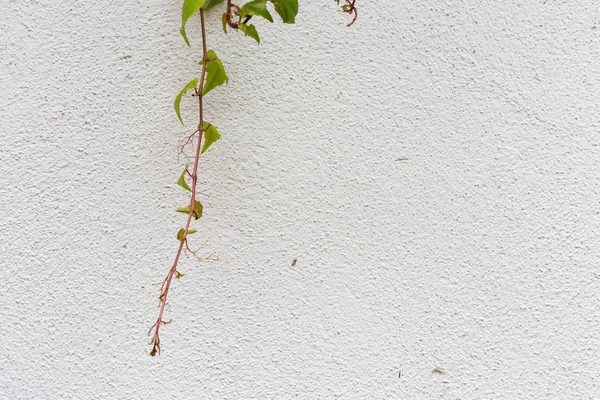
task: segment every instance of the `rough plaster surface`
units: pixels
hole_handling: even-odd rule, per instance
[[[1,0],[0,41],[0,269],[0,397],[7,399],[318,399],[591,399],[600,397],[600,214],[600,3],[596,1],[360,1],[360,21],[351,29],[345,29],[346,16],[337,12],[333,0],[302,2],[297,26],[259,24],[264,43],[259,47],[239,35],[220,33],[218,12],[209,14],[209,44],[221,55],[232,81],[228,87],[215,90],[208,98],[208,117],[222,131],[223,139],[202,157],[205,212],[196,238],[206,240],[206,252],[216,251],[224,262],[199,265],[187,259],[169,302],[173,323],[164,330],[162,357],[149,358],[145,334],[157,312],[157,286],[172,262],[183,217],[172,210],[186,199],[175,183],[185,161],[175,151],[193,124],[181,127],[170,105],[178,89],[198,73],[199,36],[198,23],[190,23],[191,50],[179,36],[180,1],[131,1]],[[184,120],[194,121],[195,103],[184,103]]]

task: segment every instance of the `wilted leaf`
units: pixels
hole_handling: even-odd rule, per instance
[[[203,206],[198,200],[195,200],[194,204],[195,204],[194,208],[193,217],[196,221],[197,220],[202,216]],[[190,207],[188,206],[189,207],[181,208],[180,208],[175,211],[182,213],[189,214],[190,212]]]
[[[180,92],[176,97],[174,103],[174,107],[177,115],[182,124],[184,124],[183,123],[180,112],[180,104],[181,98],[188,90],[196,88],[198,84],[198,79],[193,79],[195,80],[190,81]]]
[[[222,27],[225,34],[227,34],[227,18],[228,18],[226,13],[223,13],[222,18]]]
[[[194,214],[193,216],[195,220],[198,220],[202,215],[203,210],[203,206],[199,201],[195,200],[194,205],[195,203],[194,210]]]
[[[219,133],[213,125],[205,121],[204,120],[203,126],[204,136],[205,140],[202,148],[201,153],[203,153],[215,142],[221,138]]]
[[[151,356],[155,356],[158,352],[159,356],[161,351],[159,339],[157,337],[154,341],[154,345],[152,350],[150,353]]]

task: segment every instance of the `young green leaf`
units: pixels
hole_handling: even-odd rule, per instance
[[[178,185],[187,190],[191,192],[191,189],[185,180],[185,176],[187,172],[187,165],[186,168],[185,168],[177,182]]]
[[[174,103],[174,107],[177,115],[182,124],[183,124],[182,118],[180,112],[180,104],[181,98],[188,90],[196,88],[198,84],[198,79],[193,79],[195,80],[190,81],[180,92],[176,97]]]
[[[180,279],[182,277],[186,275],[178,272],[177,271],[177,275],[175,277],[176,279]]]
[[[184,0],[182,8],[182,24],[180,30],[181,35],[182,35],[187,45],[190,46],[185,30],[185,26],[190,17],[198,11],[204,4],[204,0]]]
[[[259,16],[264,18],[272,23],[273,19],[267,8],[266,4],[266,0],[254,0],[250,2],[243,5],[240,11],[241,16],[244,17],[248,15]]]
[[[178,240],[182,240],[184,235],[185,231],[184,229],[180,229],[177,234],[177,238]],[[198,231],[189,229],[187,233],[189,235],[194,233]],[[189,214],[189,209],[188,212]]]
[[[241,31],[244,32],[245,35],[250,37],[257,41],[260,45],[260,38],[257,31],[255,27],[255,25],[251,24],[252,25],[248,25],[241,23],[238,26]]]
[[[205,141],[202,148],[201,153],[203,153],[215,142],[221,138],[219,133],[213,125],[205,121],[204,120],[203,127]]]
[[[204,0],[204,5],[201,7],[206,10],[207,10],[213,7],[218,4],[222,3],[225,0]]]
[[[269,0],[273,2],[275,10],[280,16],[284,23],[292,24],[295,23],[295,17],[298,12],[298,0]]]
[[[199,201],[195,200],[194,204],[195,204],[194,208],[193,217],[196,221],[197,220],[202,217],[203,206]],[[176,212],[178,212],[188,214],[190,213],[190,207],[188,206],[189,207],[181,208],[177,209]]]
[[[202,94],[204,96],[209,92],[216,87],[224,84],[228,84],[229,80],[221,61],[213,50],[209,50],[207,53],[208,62],[206,66],[206,78]],[[199,62],[202,64],[203,60]]]
[[[190,207],[186,207],[184,208],[180,208],[176,209],[176,213],[177,212],[188,214],[190,213]]]

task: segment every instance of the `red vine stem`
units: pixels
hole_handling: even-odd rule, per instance
[[[184,230],[174,262],[161,286],[161,291],[159,299],[160,303],[160,308],[158,317],[155,323],[150,329],[148,334],[150,335],[154,329],[154,334],[151,340],[153,347],[149,355],[154,356],[160,352],[160,340],[159,331],[161,326],[166,323],[163,319],[163,317],[172,280],[177,270],[178,263],[185,246],[189,249],[187,245],[187,237],[191,221],[194,214],[196,195],[196,190],[198,175],[198,167],[201,150],[201,146],[203,134],[203,92],[205,80],[206,68],[208,62],[204,15],[204,10],[200,8],[200,15],[202,36],[203,56],[202,68],[199,87],[196,92],[199,102],[199,129],[195,132],[199,132],[191,178],[191,191],[190,210]]]

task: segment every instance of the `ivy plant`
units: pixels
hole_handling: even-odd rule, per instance
[[[190,193],[190,199],[186,206],[176,209],[176,211],[187,215],[183,228],[179,229],[175,236],[179,243],[175,259],[160,287],[158,316],[148,333],[152,347],[151,356],[159,355],[161,350],[160,331],[161,327],[172,322],[173,319],[165,320],[164,315],[170,288],[174,279],[180,279],[185,275],[177,270],[182,254],[187,253],[193,255],[201,261],[214,259],[212,255],[204,258],[200,257],[190,248],[188,237],[197,231],[191,228],[192,220],[199,220],[203,213],[203,206],[197,197],[198,166],[201,154],[207,151],[221,136],[216,127],[204,119],[204,97],[219,86],[228,84],[229,79],[223,64],[215,51],[207,48],[207,39],[205,25],[205,11],[222,4],[226,0],[184,0],[182,7],[182,18],[180,33],[186,44],[190,47],[190,41],[186,32],[186,25],[194,15],[199,14],[202,46],[202,57],[200,61],[200,76],[189,81],[177,94],[174,101],[174,108],[179,121],[183,124],[180,108],[182,100],[190,91],[192,97],[196,97],[198,102],[198,126],[179,149],[182,154],[188,145],[194,150],[193,165],[185,167],[177,182],[180,187]],[[260,37],[256,26],[249,21],[261,18],[270,23],[274,23],[273,12],[277,14],[284,24],[294,24],[298,13],[298,0],[251,0],[240,6],[231,0],[227,0],[222,15],[222,28],[226,34],[228,29],[239,31],[260,44]],[[355,4],[356,0],[345,0],[340,9],[353,17],[348,26],[356,21],[358,14]],[[341,0],[334,0],[339,5]]]

